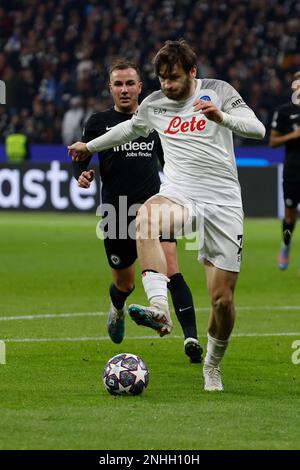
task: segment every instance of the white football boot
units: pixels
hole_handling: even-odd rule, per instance
[[[204,390],[207,391],[223,391],[224,389],[222,382],[221,376],[221,372],[219,368],[220,367],[213,367],[208,365],[204,363],[203,369],[204,385]]]

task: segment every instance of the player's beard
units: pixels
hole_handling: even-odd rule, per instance
[[[166,97],[172,100],[181,101],[188,98],[189,97],[192,85],[194,79],[189,76],[186,76],[181,88],[178,90],[174,91],[170,91],[162,90]]]

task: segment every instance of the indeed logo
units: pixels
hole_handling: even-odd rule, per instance
[[[124,151],[132,151],[143,150],[152,151],[154,147],[154,140],[150,141],[152,142],[130,142],[123,144],[124,145],[114,147],[113,149],[115,152]]]
[[[206,120],[204,119],[197,120],[195,116],[189,121],[183,121],[179,116],[175,116],[171,121],[167,129],[165,131],[164,129],[164,134],[169,134],[173,135],[178,133],[179,132],[185,133],[189,131],[193,132],[198,131],[202,131],[205,129],[206,125]]]

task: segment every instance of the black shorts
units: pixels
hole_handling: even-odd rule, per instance
[[[129,267],[137,260],[137,253],[135,235],[135,216],[128,216],[126,220],[119,220],[119,214],[117,211],[116,216],[115,224],[109,228],[106,226],[102,227],[105,233],[104,244],[108,262],[111,268],[118,270],[124,269]],[[175,238],[169,238],[167,239],[159,239],[162,241],[176,242]],[[121,224],[122,230],[120,231],[119,229]]]
[[[292,182],[284,180],[283,183],[284,203],[286,208],[293,209],[297,207],[300,202],[300,181]]]

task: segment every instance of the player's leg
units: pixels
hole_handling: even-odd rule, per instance
[[[291,248],[292,240],[292,235],[296,224],[297,218],[297,207],[293,208],[289,208],[285,207],[285,214],[284,218],[282,222],[282,245],[278,257],[278,265],[279,269],[284,270],[288,268],[289,262],[289,257]]]
[[[234,325],[235,313],[233,298],[235,288],[241,263],[243,234],[243,211],[241,207],[233,207],[208,205],[204,207],[203,218],[203,224],[200,228],[203,234],[203,243],[200,249],[200,258],[204,263],[208,290],[211,301],[211,312],[208,325],[208,338],[207,351],[203,367],[204,383],[204,389],[208,391],[223,391],[220,368],[220,363],[228,346],[230,335]]]
[[[125,329],[125,315],[126,311],[125,304],[127,298],[134,289],[135,275],[135,268],[134,263],[137,256],[135,240],[128,239],[126,240],[119,240],[106,238],[104,241],[107,258],[112,272],[113,283],[110,285],[109,292],[111,301],[107,327],[109,335],[113,342],[117,343],[121,343],[124,337]]]
[[[202,360],[203,349],[198,341],[197,334],[196,318],[192,294],[190,289],[183,276],[179,271],[179,268],[175,238],[171,240],[161,241],[161,245],[165,254],[167,265],[167,276],[170,280],[168,283],[168,288],[170,292],[175,312],[184,334],[184,348],[185,352],[190,359],[190,363],[200,363]]]
[[[235,317],[235,310],[233,296],[238,276],[237,272],[226,271],[218,268],[206,261],[205,266],[207,284],[212,306],[208,324],[208,338],[207,351],[204,364],[204,369],[205,389],[209,391],[219,390],[223,390],[219,365],[224,355],[228,345],[230,336],[234,325]]]
[[[282,222],[282,245],[278,257],[278,265],[279,269],[284,270],[288,268],[290,252],[291,248],[292,236],[296,223],[297,219],[297,207],[300,198],[299,193],[298,185],[284,181],[283,187],[285,208],[285,213],[284,218]]]
[[[129,311],[130,315],[136,323],[153,328],[162,336],[171,332],[172,326],[168,305],[167,286],[168,279],[167,274],[167,262],[159,238],[161,234],[164,238],[168,238],[176,233],[180,231],[188,217],[188,211],[184,206],[174,202],[164,197],[157,195],[149,199],[139,210],[136,221],[137,233],[137,247],[138,255],[142,270],[144,288],[150,303],[149,307],[134,305],[130,306]]]

